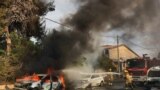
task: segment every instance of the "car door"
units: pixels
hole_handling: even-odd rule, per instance
[[[101,80],[99,75],[93,75],[92,74],[91,79],[90,81],[92,86],[98,86],[100,84]]]

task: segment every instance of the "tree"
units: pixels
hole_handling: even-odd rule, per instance
[[[38,39],[42,39],[43,38],[45,34],[43,25],[43,21],[41,24],[40,17],[46,14],[49,10],[53,10],[54,7],[52,2],[48,4],[43,3],[42,0],[1,0],[0,5],[0,49],[5,48],[7,52],[8,55],[4,54],[0,54],[0,81],[4,81],[7,77],[9,80],[13,80],[17,73],[23,73],[18,71],[20,70],[18,69],[22,68],[25,59],[31,60],[40,55],[38,55],[41,50],[41,45],[39,44],[35,44],[28,39],[33,36]],[[53,6],[53,8],[52,9],[48,9],[51,8],[48,6]],[[3,45],[7,45],[3,47],[1,47],[1,46]],[[28,57],[32,57],[32,59],[30,58]],[[30,61],[25,61],[28,62]]]
[[[40,16],[41,16],[45,15],[48,11],[53,10],[54,10],[54,7],[53,2],[51,2],[47,4],[45,3],[41,0],[4,0],[4,2],[2,3],[0,3],[2,6],[1,8],[0,6],[0,11],[2,8],[2,12],[4,12],[0,15],[2,19],[0,22],[1,27],[5,30],[1,32],[4,33],[6,33],[6,40],[7,46],[6,50],[8,54],[9,54],[11,50],[10,43],[11,45],[10,32],[16,31],[19,36],[21,37],[28,38],[28,39],[33,36],[39,39],[43,38],[45,34],[44,31],[43,23],[40,23]],[[52,10],[51,8],[52,5]],[[2,23],[4,24],[1,24]]]
[[[113,64],[112,60],[105,56],[106,55],[101,55],[98,59],[98,66],[103,69],[105,70],[109,70],[111,68],[113,71],[117,69],[116,68]]]

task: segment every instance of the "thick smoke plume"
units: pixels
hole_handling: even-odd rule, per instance
[[[132,42],[141,42],[143,48],[144,49],[152,49],[151,52],[155,54],[156,53],[160,51],[154,51],[156,50],[160,50],[158,46],[160,45],[160,43],[157,42],[160,34],[159,33],[159,25],[160,21],[157,20],[160,18],[159,14],[160,2],[159,0],[155,1],[151,0],[131,0],[133,1],[127,0],[121,0],[120,2],[116,0],[78,0],[77,3],[79,3],[80,7],[76,14],[75,14],[67,19],[66,18],[66,23],[70,25],[76,30],[86,33],[94,31],[102,32],[105,30],[109,31],[114,30],[120,30],[124,32],[125,33],[121,36],[125,41],[128,45],[130,45],[134,46],[134,44],[128,41],[129,39],[129,41],[135,38],[140,41],[135,41],[135,40]],[[110,26],[110,29],[107,29],[107,26]],[[143,35],[145,37],[140,37]]]
[[[92,42],[93,42],[96,36],[97,33],[98,36],[98,32],[102,32],[106,30],[108,31],[115,30],[119,30],[124,31],[124,36],[121,37],[125,39],[126,39],[126,37],[131,39],[140,35],[144,34],[148,35],[149,39],[147,41],[148,44],[151,45],[155,43],[155,41],[159,35],[159,31],[158,29],[159,23],[158,18],[159,20],[159,14],[158,9],[160,6],[159,0],[119,0],[121,1],[113,0],[78,0],[74,3],[78,3],[80,7],[79,8],[76,13],[69,17],[65,19],[63,23],[73,28],[73,30],[67,30],[63,29],[56,31],[56,30],[51,34],[44,40],[44,47],[45,47],[44,51],[45,53],[42,59],[37,63],[41,64],[44,63],[43,68],[51,65],[52,66],[56,69],[62,69],[68,66],[73,65],[80,61],[79,57],[84,59],[82,55],[85,53],[90,53],[96,51],[96,50],[93,46]],[[160,43],[156,42],[157,45],[160,45]],[[111,26],[108,29],[107,26]],[[146,38],[142,38],[143,41]]]

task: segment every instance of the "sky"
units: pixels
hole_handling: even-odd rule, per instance
[[[73,3],[71,3],[71,0],[55,0],[55,11],[49,12],[45,17],[53,20],[59,22],[61,22],[61,20],[70,15],[76,12],[78,7],[79,6],[77,6]],[[54,28],[58,28],[59,26],[59,24],[54,23],[50,21],[46,21],[46,27],[50,29]]]
[[[56,8],[55,6],[55,11],[49,12],[45,17],[53,20],[58,22],[62,22],[60,21],[64,19],[64,18],[73,14],[77,11],[78,7],[78,5],[73,3],[74,2],[70,2],[74,0],[55,0],[55,4]],[[114,32],[108,32],[107,35],[105,34],[106,35],[101,35],[103,36],[102,39],[102,45],[108,43],[112,44],[116,44],[116,42],[114,38],[110,38],[106,41],[106,38],[109,38],[107,37],[106,36],[112,36],[110,35],[115,36],[117,35],[117,31],[116,33]],[[47,20],[46,21],[46,27],[48,31],[49,29],[49,31],[54,28],[58,28],[60,25]],[[121,33],[118,33],[119,36]]]
[[[55,0],[55,11],[49,12],[45,17],[53,20],[59,22],[61,22],[64,18],[69,16],[75,13],[76,13],[76,12],[78,8],[78,4],[73,3],[74,0]],[[116,37],[117,35],[120,36],[124,33],[122,32],[112,31],[110,32],[106,32],[102,34],[101,45],[109,44],[110,45],[115,45],[117,44]],[[141,54],[148,53],[152,54],[153,53],[149,51],[135,45],[131,46],[133,47],[129,47],[132,49],[141,56],[143,55]],[[46,28],[48,29],[45,29],[49,31],[48,32],[52,31],[52,29],[57,28],[60,26],[60,25],[47,20],[46,21]],[[138,40],[134,40],[136,41],[136,44],[141,45],[141,42],[138,42]],[[124,43],[121,39],[120,42],[119,40],[120,44]]]

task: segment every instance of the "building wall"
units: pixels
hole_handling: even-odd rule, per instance
[[[138,56],[134,53],[124,46],[119,46],[119,58],[122,58],[124,60],[132,58],[137,58]],[[117,52],[117,48],[113,48],[109,49],[109,58],[113,60],[117,60],[118,59],[117,55],[118,56]]]

